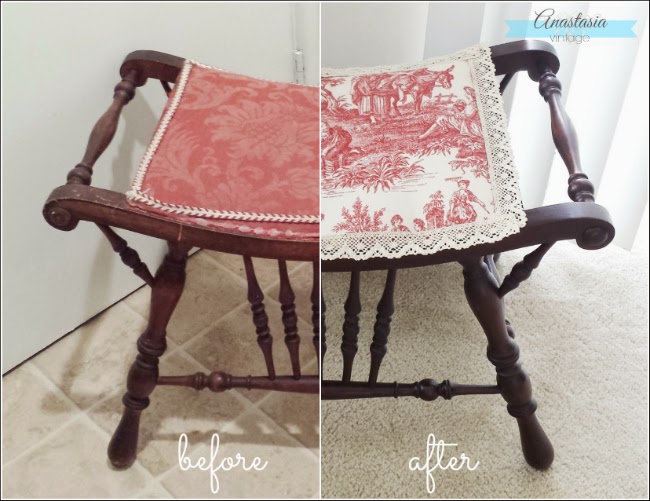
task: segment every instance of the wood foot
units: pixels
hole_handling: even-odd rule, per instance
[[[138,441],[140,417],[142,409],[136,409],[125,404],[125,408],[121,420],[112,437],[108,447],[108,456],[111,463],[116,469],[125,469],[130,467],[135,461]]]
[[[122,418],[109,444],[108,451],[109,459],[114,467],[122,469],[130,467],[136,459],[140,417],[141,413],[149,404],[149,396],[155,388],[158,380],[158,362],[166,348],[166,327],[182,293],[185,280],[185,267],[187,256],[187,249],[181,248],[174,244],[170,244],[170,250],[157,272],[152,289],[151,308],[147,327],[137,342],[138,354],[129,372],[127,379],[127,391],[123,398],[124,410]]]
[[[497,281],[481,258],[472,258],[461,262],[465,281],[465,291],[468,302],[488,339],[487,357],[496,368],[498,388],[507,405],[508,412],[517,419],[520,432],[522,448],[526,461],[533,467],[539,469],[547,469],[553,461],[554,455],[553,448],[535,415],[537,405],[532,396],[532,386],[530,380],[519,362],[519,348],[510,335],[512,328],[508,329],[504,315],[503,300],[499,297]]]

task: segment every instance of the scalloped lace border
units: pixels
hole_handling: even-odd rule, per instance
[[[518,176],[514,163],[507,126],[507,120],[489,46],[477,45],[447,56],[434,58],[411,64],[362,68],[333,69],[329,68],[322,69],[322,76],[346,76],[379,72],[422,68],[433,64],[463,60],[467,60],[470,65],[475,84],[479,111],[483,128],[496,212],[486,221],[444,227],[438,230],[413,233],[397,232],[365,233],[349,233],[321,235],[321,260],[346,259],[363,260],[371,258],[397,258],[409,255],[429,255],[447,249],[463,249],[476,245],[495,242],[520,231],[526,221],[518,183]]]

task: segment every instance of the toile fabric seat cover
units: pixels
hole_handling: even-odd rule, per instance
[[[153,212],[181,223],[235,233],[284,239],[310,239],[319,237],[319,111],[317,87],[267,81],[220,70],[187,60],[182,69],[127,197],[130,204],[146,211]]]
[[[477,244],[494,242],[519,231],[526,221],[508,136],[506,118],[489,47],[474,46],[451,55],[402,66],[337,69],[322,69],[321,82],[321,259],[349,258],[359,260],[377,257],[393,258],[416,254],[427,255],[446,249],[463,249]]]

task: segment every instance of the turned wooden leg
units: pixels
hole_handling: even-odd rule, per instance
[[[525,459],[532,467],[543,470],[549,468],[554,458],[553,447],[540,425],[535,415],[536,403],[532,396],[531,382],[519,363],[519,349],[515,342],[509,335],[504,315],[503,301],[498,294],[498,283],[481,257],[462,261],[465,293],[472,310],[482,327],[488,339],[487,357],[497,370],[497,385],[507,404],[508,413],[517,419],[520,432],[522,448]]]
[[[166,327],[182,293],[185,281],[185,268],[188,250],[170,243],[169,252],[157,272],[152,289],[151,304],[148,325],[137,341],[138,354],[128,374],[127,381],[127,391],[123,397],[124,411],[120,422],[108,446],[108,457],[115,468],[128,468],[136,460],[140,414],[149,404],[149,396],[156,386],[158,378],[158,362],[166,348]]]

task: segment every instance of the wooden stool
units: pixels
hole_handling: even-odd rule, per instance
[[[149,397],[157,385],[177,385],[220,392],[233,388],[257,389],[317,394],[319,390],[319,375],[302,375],[299,358],[299,341],[293,291],[287,270],[287,261],[309,261],[313,263],[313,288],[311,293],[314,349],[319,350],[318,298],[319,294],[319,253],[317,216],[299,215],[293,218],[245,216],[229,217],[225,210],[221,217],[206,218],[200,210],[178,210],[165,205],[165,201],[150,207],[146,195],[138,200],[137,188],[153,190],[155,183],[139,173],[134,186],[136,193],[124,194],[90,186],[93,166],[114,136],[122,107],[134,97],[135,89],[151,78],[159,80],[170,98],[162,121],[154,138],[161,144],[170,136],[170,119],[183,115],[191,123],[193,110],[198,104],[189,98],[185,110],[176,87],[187,84],[184,96],[189,96],[188,73],[201,66],[178,57],[151,51],[138,51],[128,55],[120,69],[122,80],[115,88],[113,103],[93,129],[82,161],[68,173],[67,184],[55,189],[45,203],[43,214],[48,223],[58,230],[72,231],[80,220],[95,223],[127,266],[152,289],[149,323],[137,342],[138,354],[128,374],[123,416],[108,447],[109,460],[117,468],[128,468],[136,459],[140,414],[149,404]],[[160,376],[158,369],[159,359],[166,349],[166,327],[185,286],[185,268],[188,252],[193,246],[243,256],[255,331],[266,364],[267,374],[262,376],[231,375],[219,371],[181,376]],[[208,79],[233,86],[242,84],[243,95],[251,95],[246,89],[246,80],[255,88],[273,87],[273,95],[284,103],[290,103],[294,94],[302,98],[302,119],[306,116],[313,134],[312,161],[303,154],[302,198],[318,202],[318,89],[263,81],[203,68],[197,75],[204,79],[192,98],[210,96],[211,87],[205,87]],[[271,335],[262,291],[256,278],[252,257],[278,259],[280,282],[279,300],[281,304],[286,344],[291,360],[291,375],[278,375],[274,366]],[[114,231],[113,226],[167,241],[168,253],[154,276],[127,242]],[[164,159],[150,158],[151,146],[142,165],[149,169],[171,169]],[[169,196],[195,196],[199,189],[185,194],[173,192]],[[181,182],[192,184],[186,175],[181,175]],[[218,99],[225,84],[215,90]],[[194,143],[187,141],[182,146],[188,148]],[[314,95],[312,110],[308,101]],[[267,173],[271,167],[260,165]],[[169,84],[177,83],[173,92]]]
[[[561,86],[556,74],[559,68],[559,61],[551,45],[541,41],[518,41],[490,48],[497,75],[503,75],[499,91],[503,91],[517,71],[527,71],[530,78],[539,83],[539,91],[550,106],[552,133],[555,144],[569,171],[568,194],[573,202],[525,210],[527,221],[520,231],[495,242],[476,245],[463,249],[447,249],[427,255],[408,255],[398,258],[377,257],[363,260],[347,259],[322,260],[322,272],[351,272],[348,296],[344,306],[345,314],[341,346],[343,365],[341,380],[323,380],[322,385],[322,399],[346,399],[411,396],[427,401],[469,394],[500,394],[507,403],[507,411],[518,421],[524,458],[533,468],[544,469],[550,467],[554,457],[553,448],[535,415],[537,405],[532,396],[531,382],[519,362],[519,349],[514,340],[514,331],[504,314],[504,297],[529,277],[555,242],[574,239],[581,248],[591,250],[603,248],[614,238],[614,229],[607,211],[594,203],[594,187],[581,169],[576,132],[561,103]],[[391,321],[394,310],[393,295],[398,269],[433,265],[455,261],[462,265],[467,300],[488,339],[487,357],[496,368],[496,385],[467,385],[427,379],[410,384],[378,382],[378,375],[382,360],[386,353]],[[367,381],[351,381],[352,366],[358,349],[359,317],[361,302],[359,290],[361,271],[387,270],[386,284],[378,305],[373,339],[370,347],[371,363]],[[500,253],[530,246],[537,246],[501,281],[494,263]],[[321,354],[326,353],[325,301],[322,297]]]

